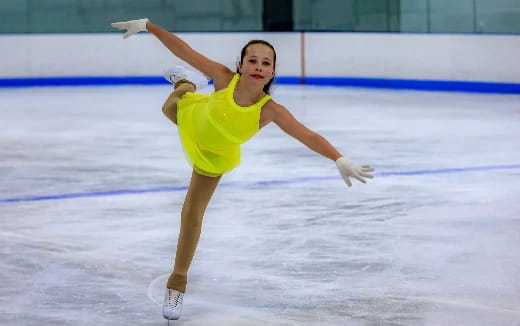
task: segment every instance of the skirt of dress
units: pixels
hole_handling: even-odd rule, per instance
[[[209,107],[210,95],[188,92],[177,102],[177,125],[182,146],[187,160],[196,172],[202,175],[213,177],[219,176],[235,168],[240,162],[240,145],[233,143],[222,135],[209,121],[207,111]]]

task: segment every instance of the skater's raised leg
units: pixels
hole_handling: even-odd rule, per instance
[[[188,92],[193,92],[198,89],[200,89],[208,85],[208,78],[199,72],[191,70],[181,66],[178,66],[166,69],[163,77],[174,85],[174,90],[167,99],[162,108],[163,113],[174,123],[177,124],[177,102]]]

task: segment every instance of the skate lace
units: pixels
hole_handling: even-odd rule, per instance
[[[178,293],[174,295],[172,295],[173,291],[169,291],[168,298],[168,305],[175,307],[177,307],[177,306],[180,301],[180,299],[182,295],[182,293]]]

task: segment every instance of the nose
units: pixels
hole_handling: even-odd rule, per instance
[[[255,70],[259,72],[263,70],[262,69],[261,65],[257,65],[255,69]]]

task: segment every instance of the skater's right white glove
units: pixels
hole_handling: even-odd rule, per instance
[[[336,165],[341,175],[349,187],[353,186],[349,178],[352,177],[358,180],[363,183],[367,183],[364,178],[373,178],[373,176],[367,172],[373,172],[375,170],[368,165],[359,166],[355,166],[348,158],[343,156],[336,160]]]
[[[116,22],[111,24],[112,27],[122,30],[127,30],[123,37],[125,39],[134,34],[143,31],[147,31],[146,24],[148,22],[148,18],[143,18],[145,19],[133,20],[125,22]]]

